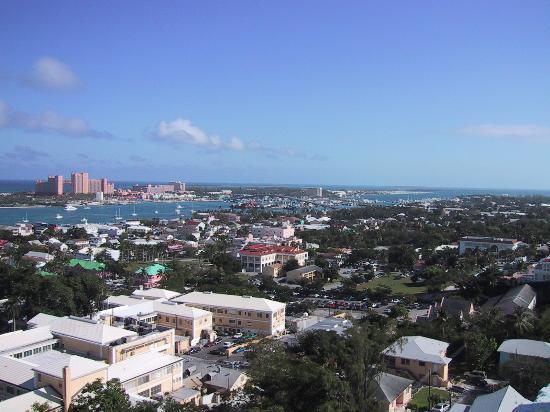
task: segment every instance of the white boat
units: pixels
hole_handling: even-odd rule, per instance
[[[181,205],[178,204],[176,207],[176,209],[181,209],[182,208]]]
[[[159,213],[158,210],[154,210],[156,211],[153,213],[158,214]]]
[[[123,219],[121,215],[120,214],[120,210],[119,208],[115,215],[115,219],[117,220],[121,220]]]
[[[22,220],[23,223],[27,223],[29,222],[27,214],[27,211],[25,214],[25,219]]]
[[[131,215],[135,217],[136,215],[137,217],[136,209],[135,211],[135,207],[134,205],[133,213]]]
[[[72,205],[68,204],[67,204],[64,209],[64,210],[69,211],[74,211],[78,209]]]
[[[89,206],[84,207],[85,210],[89,210],[92,208]]]
[[[181,209],[176,208],[175,211],[176,214],[179,215],[181,213],[180,210]]]
[[[55,218],[57,219],[61,219],[64,217],[62,215],[58,214],[56,214]]]
[[[82,218],[81,221],[82,222],[85,224],[87,224],[87,219],[86,218]]]

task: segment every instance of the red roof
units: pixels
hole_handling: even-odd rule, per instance
[[[304,251],[298,248],[289,246],[274,246],[258,244],[254,245],[247,246],[240,251],[241,255],[254,256],[259,256],[271,254],[275,253],[288,254],[297,254],[304,253]]]

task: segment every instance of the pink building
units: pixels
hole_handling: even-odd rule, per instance
[[[90,193],[90,189],[89,174],[86,172],[73,172],[71,175],[71,179],[72,189],[73,193],[78,194],[85,194]]]
[[[294,236],[295,231],[293,227],[289,225],[283,226],[263,226],[257,225],[259,226],[254,225],[252,228],[252,233],[255,239],[256,238],[273,237],[277,237],[282,239],[286,239]]]
[[[36,181],[35,189],[35,193],[40,194],[47,194],[59,196],[59,195],[63,195],[63,185],[64,181],[63,176],[58,175],[56,176],[49,176],[47,181],[42,181],[40,180]]]

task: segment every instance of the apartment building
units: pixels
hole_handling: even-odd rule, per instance
[[[541,282],[543,282],[550,281],[550,257],[546,257],[548,258],[541,259],[537,264],[534,269],[534,281]]]
[[[288,260],[295,259],[300,266],[304,266],[308,258],[308,252],[301,250],[301,249],[289,246],[275,246],[256,244],[258,245],[249,245],[242,249],[239,253],[241,259],[241,263],[244,269],[248,272],[262,272],[264,267],[273,265],[275,263],[285,264]]]
[[[499,252],[506,250],[515,250],[523,243],[516,239],[485,237],[467,236],[459,239],[459,254],[462,255],[468,250],[492,250]]]
[[[172,299],[172,302],[176,302],[188,306],[198,308],[212,313],[212,323],[216,329],[231,333],[246,332],[252,332],[262,335],[275,335],[284,331],[285,325],[285,304],[280,302],[266,299],[247,296],[239,296],[213,293],[209,292],[193,292]]]
[[[202,339],[212,340],[213,336],[212,313],[204,310],[175,303],[162,300],[155,301],[149,300],[143,300],[135,304],[127,306],[119,306],[115,308],[104,310],[98,313],[97,317],[101,318],[104,322],[110,325],[116,324],[141,325],[153,325],[168,329],[173,329],[175,334],[179,336],[188,336],[190,339],[190,345],[195,345]]]
[[[154,352],[149,352],[137,355],[120,362],[113,364],[108,367],[107,375],[108,379],[118,379],[127,393],[148,397],[175,391],[182,387],[183,369],[183,362],[180,357]]]
[[[446,386],[449,380],[448,375],[448,366],[452,359],[445,356],[449,345],[448,343],[420,336],[407,336],[398,340],[388,347],[382,352],[386,359],[390,368],[398,370],[404,370],[409,372],[418,380],[424,383],[430,383],[435,386]]]
[[[64,402],[64,411],[68,411],[71,401],[81,390],[86,384],[91,383],[98,379],[106,382],[108,365],[103,362],[100,362],[83,357],[55,351],[49,351],[29,358],[28,362],[37,364],[32,369],[34,372],[34,385],[36,388],[49,387],[53,388],[62,398]]]
[[[281,239],[285,239],[290,238],[294,236],[295,232],[294,228],[290,225],[278,226],[253,225],[251,230],[254,238],[260,238],[258,239],[269,237],[276,237]]]
[[[64,180],[63,176],[58,175],[54,176],[48,176],[48,179],[46,181],[40,180],[36,181],[35,188],[35,194],[42,194],[53,195],[58,196],[63,195],[63,188]]]
[[[172,299],[181,295],[181,293],[164,289],[159,288],[155,288],[145,289],[141,288],[136,290],[132,293],[132,297],[139,297],[151,300],[164,299],[168,300]]]
[[[314,281],[316,277],[322,273],[322,269],[315,265],[309,265],[286,272],[287,282],[294,283],[309,282]]]
[[[59,338],[59,347],[95,360],[103,360],[110,364],[118,362],[141,353],[153,351],[174,355],[175,333],[173,329],[162,331],[154,331],[142,336],[133,331],[118,327],[108,325],[99,320],[70,317],[66,318],[43,314],[38,314],[28,322],[28,326],[32,328],[38,326],[49,326],[54,337]]]
[[[50,350],[56,347],[58,343],[58,339],[54,338],[53,334],[48,326],[45,326],[23,331],[24,330],[19,330],[3,334],[0,335],[0,356],[11,356],[15,358],[20,359]]]

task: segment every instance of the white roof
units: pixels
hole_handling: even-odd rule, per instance
[[[109,365],[108,372],[108,379],[119,379],[122,383],[132,379],[146,374],[177,362],[182,362],[181,358],[174,356],[160,353],[155,351],[151,351],[137,355],[132,356],[122,361]]]
[[[142,296],[148,298],[160,298],[171,299],[181,295],[179,292],[171,291],[166,289],[156,288],[152,288],[148,289],[138,289],[133,292],[132,295],[137,296]]]
[[[50,410],[57,408],[61,408],[63,405],[63,401],[52,387],[47,386],[36,390],[20,395],[0,402],[0,411],[12,412],[13,411],[26,411],[32,409],[33,404],[37,403],[42,404],[46,402],[49,404]]]
[[[30,362],[25,359],[18,359],[8,356],[0,356],[0,380],[20,387],[29,390],[35,389],[34,384],[34,373],[33,368],[39,365],[35,363]]]
[[[104,345],[125,337],[135,336],[139,335],[135,332],[124,329],[106,325],[95,321],[78,318],[67,318],[51,316],[52,315],[39,314],[27,322],[31,325],[35,325],[40,326],[49,325],[53,334],[73,337],[77,339]]]
[[[205,316],[211,316],[211,313],[207,311],[183,305],[179,305],[175,303],[161,299],[159,300],[142,300],[131,306],[121,306],[111,309],[107,309],[98,313],[101,315],[112,315],[121,318],[125,318],[150,314],[155,313],[160,313],[174,315],[181,317],[189,318],[193,319]]]
[[[414,359],[439,364],[448,364],[452,359],[444,356],[449,345],[448,343],[420,336],[410,336],[399,339],[383,351],[384,354],[391,356],[395,356],[408,359]]]
[[[60,352],[55,349],[25,358],[30,362],[39,364],[32,369],[37,372],[47,374],[59,378],[63,378],[63,371],[64,367],[68,366],[71,374],[71,378],[73,379],[88,375],[99,371],[108,367],[108,365],[104,363],[79,356]]]
[[[48,326],[40,327],[23,331],[22,330],[6,333],[0,335],[0,353],[6,352],[45,341],[50,340],[54,338]]]
[[[546,359],[550,359],[550,343],[542,341],[538,341],[525,339],[511,339],[503,342],[498,349],[498,352],[502,352],[515,354],[527,356],[538,357]]]
[[[102,302],[105,304],[110,305],[126,306],[130,306],[143,303],[145,298],[137,296],[116,295],[118,296],[110,296]]]
[[[187,303],[230,308],[236,309],[253,310],[273,312],[283,309],[287,306],[283,303],[262,298],[261,298],[213,293],[209,292],[194,292],[180,296],[171,300],[180,303]]]
[[[470,408],[468,412],[512,412],[518,405],[531,404],[532,402],[525,398],[520,394],[511,386],[506,387],[493,393],[477,397]]]

